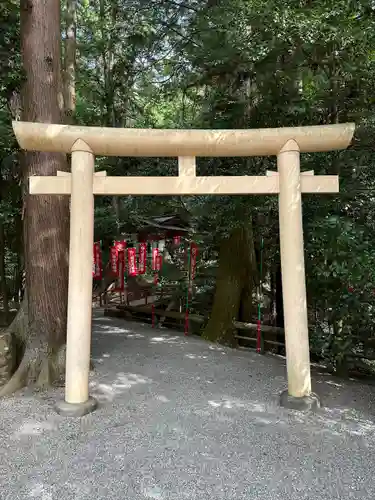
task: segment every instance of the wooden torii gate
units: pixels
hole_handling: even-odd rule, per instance
[[[57,176],[34,176],[29,179],[30,194],[71,195],[70,220],[70,247],[65,400],[56,404],[57,411],[64,415],[81,416],[95,409],[96,401],[89,394],[89,376],[91,341],[93,236],[94,228],[94,195],[190,195],[279,194],[280,245],[287,363],[288,390],[281,394],[281,405],[302,409],[319,403],[311,391],[311,385],[302,219],[301,193],[334,193],[339,191],[338,176],[314,176],[314,171],[300,173],[300,153],[308,153],[344,149],[350,144],[355,128],[355,124],[346,124],[289,128],[249,130],[189,130],[123,129],[20,122],[13,122],[13,128],[20,147],[25,150],[71,154],[71,173],[58,172]],[[95,155],[111,156],[178,157],[178,177],[107,177],[105,172],[94,173]],[[264,156],[277,155],[278,172],[267,172],[267,176],[196,176],[196,157]]]

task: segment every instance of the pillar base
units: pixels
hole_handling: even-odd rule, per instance
[[[92,412],[96,409],[98,404],[96,399],[89,397],[88,401],[81,403],[69,403],[65,401],[59,401],[55,403],[55,409],[58,414],[63,416],[72,417],[81,417]]]
[[[281,393],[280,398],[280,406],[290,409],[305,412],[312,411],[316,411],[320,406],[320,399],[316,394],[312,393],[308,396],[300,397],[296,397],[289,395],[288,390],[286,390]]]

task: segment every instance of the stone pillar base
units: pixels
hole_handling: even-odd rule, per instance
[[[319,397],[316,394],[312,393],[308,396],[300,397],[296,397],[289,395],[288,390],[286,390],[281,393],[280,398],[280,406],[290,409],[305,412],[312,411],[316,411],[321,406]]]
[[[89,397],[87,401],[83,403],[70,403],[63,401],[56,402],[55,407],[56,412],[60,415],[70,417],[81,417],[94,411],[97,407],[98,403],[93,397]]]

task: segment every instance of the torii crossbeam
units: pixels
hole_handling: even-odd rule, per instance
[[[57,404],[57,410],[63,414],[80,416],[95,409],[95,401],[89,397],[89,379],[92,309],[92,277],[94,210],[94,195],[223,195],[246,194],[279,195],[280,246],[287,362],[288,390],[281,394],[282,405],[297,408],[310,407],[318,401],[311,392],[311,385],[305,275],[302,216],[301,193],[335,193],[339,191],[338,176],[315,176],[313,171],[300,173],[300,153],[344,149],[350,144],[355,128],[354,124],[251,130],[168,130],[118,129],[19,122],[13,122],[14,131],[21,148],[27,150],[68,153],[72,154],[72,173],[57,172],[57,176],[34,176],[29,179],[30,194],[71,195],[71,207],[68,312],[65,401]],[[94,172],[95,155],[118,156],[178,157],[179,172],[177,177],[110,177],[104,172]],[[277,155],[278,172],[267,172],[267,176],[196,176],[196,157],[262,156]]]

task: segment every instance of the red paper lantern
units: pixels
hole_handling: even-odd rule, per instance
[[[147,258],[147,244],[145,243],[140,243],[139,248],[139,265],[138,274],[145,274],[146,272]]]
[[[102,260],[101,247],[100,242],[95,242],[93,246],[93,278],[99,280],[103,279],[102,278]]]
[[[152,253],[152,270],[155,271],[157,270],[157,260],[159,256],[159,250],[156,246],[156,248],[153,248]]]
[[[191,280],[194,280],[196,273],[196,266],[198,251],[198,246],[196,243],[192,242],[191,245]]]
[[[137,268],[136,249],[134,248],[128,248],[128,272],[129,276],[136,276],[138,273]]]
[[[126,241],[122,240],[123,241],[115,241],[113,245],[110,249],[110,264],[111,270],[114,276],[118,277],[120,272],[119,265],[119,259],[120,254],[122,254],[121,261],[124,265],[123,267],[123,271],[124,273],[125,263],[125,253],[126,245],[127,247]]]
[[[156,259],[156,267],[155,269],[157,272],[161,270],[162,266],[162,255],[158,255]]]

